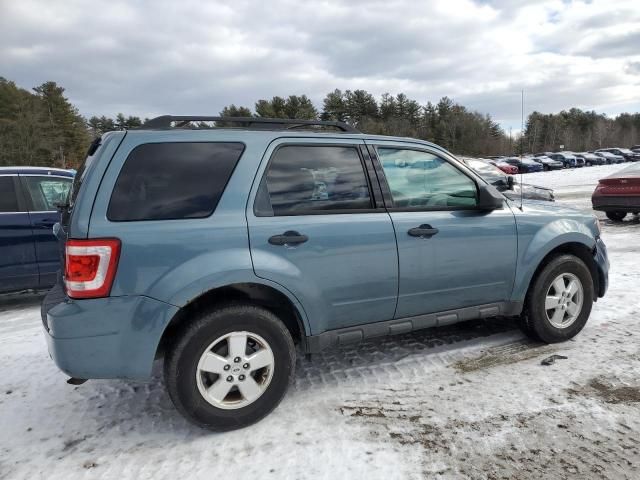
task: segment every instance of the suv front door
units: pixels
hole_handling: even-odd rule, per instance
[[[506,202],[503,209],[487,211],[477,209],[477,181],[454,159],[440,151],[416,144],[378,141],[371,142],[377,152],[376,167],[382,170],[381,181],[396,232],[399,258],[399,294],[396,314],[398,318],[509,301],[512,290],[516,268],[517,236],[514,216]],[[438,319],[439,323],[456,322],[459,318],[454,314]]]
[[[39,271],[39,286],[45,288],[55,284],[57,273],[61,268],[60,261],[59,243],[53,233],[53,225],[60,220],[60,214],[57,210],[57,205],[65,203],[73,179],[67,176],[20,174],[21,183],[26,194],[29,207],[29,214]]]
[[[372,192],[379,187],[367,172],[369,160],[362,141],[346,139],[283,139],[272,143],[266,152],[248,205],[247,214],[252,259],[256,275],[279,284],[294,294],[302,305],[309,319],[312,334],[349,326],[393,319],[397,299],[398,277],[398,259],[393,224],[379,197],[377,203]]]

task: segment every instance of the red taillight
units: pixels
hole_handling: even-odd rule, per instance
[[[108,296],[115,276],[120,250],[120,239],[104,239],[74,240],[66,241],[65,252],[65,283],[67,294],[70,298],[95,298]]]

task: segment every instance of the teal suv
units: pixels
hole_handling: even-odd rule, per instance
[[[315,353],[329,347],[473,319],[500,316],[516,318],[529,336],[548,343],[571,339],[585,326],[594,301],[607,290],[608,260],[596,217],[544,201],[510,201],[446,150],[426,141],[363,134],[343,123],[272,119],[162,116],[150,121],[142,129],[107,133],[93,143],[85,163],[76,176],[60,223],[53,227],[64,251],[64,274],[42,303],[43,321],[50,354],[57,365],[77,383],[92,378],[148,378],[155,359],[162,359],[168,392],[178,410],[197,425],[216,430],[239,428],[261,419],[278,405],[293,377],[296,353]]]

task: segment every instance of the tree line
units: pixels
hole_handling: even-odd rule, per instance
[[[563,144],[565,150],[578,152],[610,147],[629,147],[640,143],[640,113],[622,113],[613,119],[593,111],[585,111],[575,108],[565,111],[556,114],[545,114],[538,112],[534,112],[529,115],[525,127],[523,141],[524,151],[534,152],[555,151]]]
[[[609,146],[628,146],[640,143],[640,113],[624,113],[613,118],[591,111],[585,111],[575,108],[555,114],[532,113],[528,116],[523,137],[511,138],[489,115],[471,110],[447,97],[443,97],[436,103],[422,104],[402,93],[395,95],[385,93],[379,98],[364,90],[336,90],[325,95],[319,110],[307,95],[276,96],[256,101],[252,108],[230,104],[218,112],[221,117],[293,118],[315,120],[332,120],[345,122],[365,133],[411,137],[432,141],[457,154],[472,156],[484,156],[523,153],[558,150],[562,144],[566,150],[582,151]],[[30,91],[20,88],[13,82],[0,76],[0,165],[35,165],[74,168],[82,162],[89,142],[107,131],[140,127],[146,119],[120,113],[113,117],[105,116],[84,118],[64,95],[64,88],[51,81],[43,83]]]
[[[343,91],[336,89],[325,96],[322,105],[322,110],[318,111],[307,95],[282,97],[276,96],[268,100],[263,99],[256,102],[253,111],[245,106],[228,105],[220,112],[220,116],[249,116],[279,118],[292,118],[316,120],[330,120],[346,122],[364,133],[412,137],[432,141],[458,154],[473,155],[495,155],[509,150],[510,142],[509,138],[496,122],[489,115],[470,110],[447,97],[443,97],[435,104],[429,102],[424,105],[402,93],[395,95],[384,93],[378,101],[371,93],[364,90],[349,90]]]

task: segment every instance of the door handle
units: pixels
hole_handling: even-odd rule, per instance
[[[423,224],[418,227],[415,227],[408,230],[408,234],[413,237],[430,238],[439,232],[439,229],[431,227],[429,224]]]
[[[296,231],[287,231],[282,234],[271,236],[268,240],[269,243],[273,245],[295,245],[307,242],[309,237],[301,234]]]

